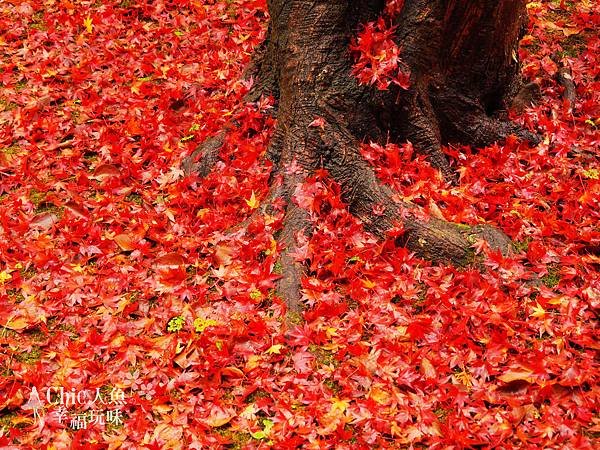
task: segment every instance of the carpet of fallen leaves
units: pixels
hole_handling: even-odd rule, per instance
[[[389,242],[377,242],[346,212],[337,187],[322,172],[297,191],[297,201],[309,210],[316,229],[296,253],[311,268],[303,283],[307,309],[295,328],[285,325],[285,306],[273,290],[280,271],[275,237],[281,226],[281,212],[257,218],[244,230],[226,232],[249,216],[265,197],[270,168],[262,161],[274,122],[265,115],[271,103],[245,104],[242,99],[251,82],[239,81],[252,51],[264,36],[266,17],[264,0],[102,0],[5,0],[0,5],[0,446],[5,449],[357,448],[593,448],[600,435],[598,336],[597,320],[600,303],[600,105],[600,7],[592,1],[529,3],[530,29],[520,48],[524,76],[542,85],[542,100],[515,118],[540,132],[544,141],[535,148],[512,140],[477,152],[461,147],[448,148],[461,171],[460,187],[450,187],[407,145],[364,145],[363,151],[383,180],[433,215],[468,224],[496,223],[516,241],[519,252],[508,259],[490,252],[478,241],[472,248],[485,261],[486,271],[430,265]],[[233,119],[242,125],[228,134],[217,170],[206,178],[185,177],[179,167],[183,157]],[[562,63],[571,67],[578,98],[573,106],[564,101],[554,75]],[[61,388],[67,393],[82,393],[76,402],[60,395]]]

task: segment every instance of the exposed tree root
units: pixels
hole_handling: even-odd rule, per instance
[[[281,123],[277,126],[267,155],[274,163],[270,191],[257,209],[245,220],[227,232],[233,233],[245,228],[259,216],[269,213],[274,204],[281,199],[287,207],[279,240],[283,247],[280,257],[282,276],[278,283],[278,292],[286,302],[289,311],[299,313],[302,309],[301,280],[305,269],[293,257],[298,245],[297,234],[303,230],[310,234],[310,226],[307,213],[293,202],[292,195],[296,187],[317,168],[324,167],[342,188],[343,199],[347,202],[350,212],[363,222],[366,229],[380,238],[384,238],[389,230],[395,227],[403,227],[405,231],[397,243],[408,248],[421,258],[440,263],[449,263],[460,267],[476,263],[474,244],[484,239],[492,249],[498,249],[504,254],[510,253],[512,246],[511,240],[498,229],[485,225],[471,226],[452,223],[435,218],[426,218],[416,205],[400,201],[395,196],[393,191],[378,180],[374,171],[359,153],[359,141],[344,125],[332,121],[321,128],[311,128],[306,126],[306,113],[295,113],[299,119],[291,126]],[[184,163],[186,172],[195,171],[205,177],[216,163],[227,129],[216,136],[204,142]],[[299,163],[300,174],[286,173],[286,164]],[[303,155],[320,155],[317,159],[313,157],[302,160],[296,158]],[[430,119],[422,116],[423,123]]]
[[[432,166],[440,170],[446,181],[456,184],[458,180],[456,172],[452,169],[446,156],[441,149],[443,142],[457,142],[478,147],[484,147],[503,140],[512,135],[535,144],[539,143],[540,137],[506,118],[502,111],[494,111],[493,114],[486,110],[481,100],[461,93],[446,82],[441,83],[430,81],[429,84],[418,86],[400,94],[397,123],[393,124],[393,135],[397,141],[408,140],[413,144],[417,152],[425,155]],[[520,91],[521,98],[517,101],[526,103],[534,101],[537,85],[532,83]]]
[[[265,199],[261,201],[260,205],[254,210],[248,218],[231,228],[227,230],[227,234],[234,234],[239,231],[245,229],[259,217],[272,213],[277,199],[281,198],[285,203],[287,208],[287,204],[289,196],[286,195],[284,188],[280,182],[272,182],[270,189]]]
[[[531,106],[538,102],[541,96],[541,92],[540,87],[536,82],[532,82],[524,85],[520,88],[515,96],[512,100],[510,106],[514,111],[518,113],[522,113],[526,108]]]
[[[223,130],[213,137],[207,139],[201,144],[187,157],[182,162],[182,168],[187,176],[192,173],[196,173],[202,177],[206,177],[212,170],[218,160],[220,150],[224,142],[227,130]]]
[[[441,171],[447,181],[456,182],[457,178],[456,174],[451,168],[447,158],[441,150],[442,140],[438,119],[430,101],[429,94],[423,89],[412,89],[402,106],[403,115],[400,134],[403,135],[412,143],[419,153],[426,155],[431,165]]]
[[[574,104],[576,99],[576,88],[570,69],[567,67],[563,67],[558,70],[557,76],[557,80],[560,85],[564,87],[563,98],[569,101],[572,108]]]
[[[297,234],[303,230],[310,232],[307,212],[290,201],[287,206],[284,224],[279,240],[284,247],[280,256],[280,261],[282,269],[282,278],[279,280],[277,288],[279,294],[285,301],[290,312],[300,312],[302,308],[301,280],[304,273],[302,264],[295,260],[294,254],[297,250],[298,245],[297,238]]]
[[[475,262],[472,245],[481,239],[486,240],[492,249],[497,249],[506,255],[511,249],[511,240],[501,231],[489,226],[471,226],[451,223],[435,218],[424,218],[422,212],[415,205],[395,200],[393,191],[378,180],[373,170],[358,153],[356,144],[351,135],[344,130],[325,129],[322,135],[324,141],[333,154],[328,158],[325,166],[336,181],[341,185],[344,200],[348,202],[350,211],[361,220],[369,231],[381,238],[394,226],[403,226],[405,230],[404,238],[401,243],[422,258],[436,262],[449,263],[460,266],[464,266]]]

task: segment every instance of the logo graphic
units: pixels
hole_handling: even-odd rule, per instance
[[[28,401],[21,407],[24,409],[29,410],[29,409],[33,410],[34,420],[36,423],[39,418],[40,420],[39,410],[43,408],[44,405],[40,398],[36,387],[33,387],[30,394]]]

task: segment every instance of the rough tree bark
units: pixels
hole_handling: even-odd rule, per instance
[[[276,172],[284,176],[283,186],[273,187],[271,197],[283,197],[288,205],[281,238],[286,248],[282,256],[283,276],[279,289],[292,311],[300,308],[299,280],[303,270],[289,255],[294,249],[296,232],[307,226],[306,215],[290,198],[295,186],[317,169],[325,168],[340,185],[350,211],[374,234],[382,238],[391,227],[401,222],[406,230],[402,243],[424,259],[461,265],[473,262],[472,242],[483,237],[494,248],[507,252],[510,248],[510,238],[491,226],[465,226],[436,219],[420,220],[416,206],[395,201],[391,190],[377,179],[372,169],[359,153],[359,143],[368,140],[383,142],[389,139],[398,142],[409,140],[452,182],[456,180],[440,145],[454,141],[483,147],[512,134],[531,140],[535,136],[506,120],[504,111],[521,86],[517,57],[517,45],[526,17],[524,0],[406,0],[397,21],[395,38],[402,50],[402,59],[411,69],[411,87],[407,90],[392,88],[385,92],[359,85],[352,73],[353,60],[348,46],[362,23],[376,19],[386,6],[384,1],[362,0],[268,0],[270,21],[266,39],[257,51],[248,72],[256,81],[248,100],[257,100],[262,95],[272,95],[278,100],[277,123],[268,153]],[[207,173],[223,140],[220,134],[200,147],[185,163],[188,169]],[[285,166],[295,160],[302,170],[293,176],[285,175]],[[316,116],[325,119],[325,127],[309,127]],[[383,215],[373,215],[373,206],[384,207]]]

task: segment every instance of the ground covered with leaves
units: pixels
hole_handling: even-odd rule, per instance
[[[323,171],[296,191],[295,201],[309,211],[315,233],[306,236],[296,256],[309,267],[302,286],[306,309],[301,317],[286,317],[285,302],[276,295],[281,211],[255,215],[245,229],[236,229],[266,198],[270,166],[263,161],[274,122],[267,114],[273,102],[243,103],[252,80],[240,81],[253,49],[264,36],[267,19],[263,0],[78,1],[60,0],[6,0],[0,3],[0,442],[5,449],[127,448],[146,449],[229,448],[593,448],[600,434],[597,312],[600,305],[600,104],[600,7],[593,1],[529,3],[530,28],[520,50],[525,78],[540,84],[543,98],[514,119],[538,131],[543,141],[535,147],[513,140],[481,150],[459,147],[446,148],[461,176],[458,186],[450,186],[409,146],[364,144],[363,152],[384,181],[434,216],[466,224],[495,223],[517,242],[518,252],[506,258],[475,242],[485,270],[430,265],[389,241],[376,241],[346,210],[337,187]],[[215,171],[203,179],[182,174],[180,161],[201,142],[233,121],[241,125],[228,133]],[[578,88],[574,106],[563,100],[555,74],[566,63]]]

